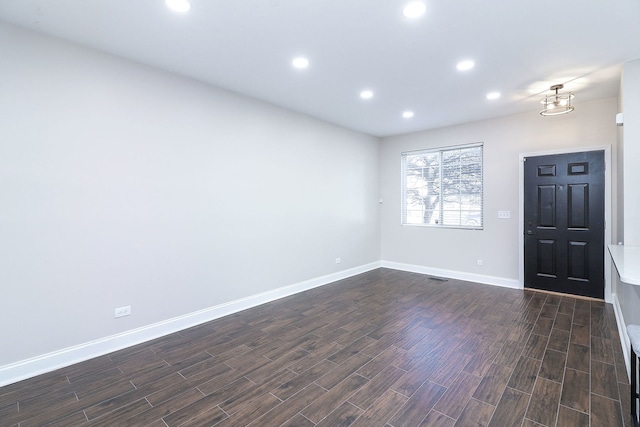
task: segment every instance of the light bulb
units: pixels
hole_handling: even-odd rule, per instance
[[[292,64],[295,68],[302,69],[307,68],[309,65],[309,61],[307,58],[303,57],[298,57],[293,59]]]
[[[373,96],[373,92],[370,90],[364,90],[360,93],[360,97],[363,99],[371,99]]]
[[[415,1],[406,5],[403,11],[404,16],[408,18],[416,18],[424,14],[426,10],[426,5],[419,1]]]
[[[165,3],[172,11],[180,13],[184,13],[188,12],[191,8],[191,6],[188,0],[165,0]]]

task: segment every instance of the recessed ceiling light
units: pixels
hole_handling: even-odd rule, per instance
[[[374,96],[373,91],[367,89],[360,92],[360,97],[363,99],[370,99]]]
[[[499,98],[500,98],[501,95],[500,92],[491,92],[487,94],[486,97],[489,100],[495,100]]]
[[[464,60],[459,62],[456,66],[456,68],[460,71],[466,71],[472,69],[475,65],[474,61],[470,60]]]
[[[412,111],[406,111],[404,112],[403,112],[402,116],[407,119],[414,117],[414,112]]]
[[[292,64],[295,68],[300,69],[304,69],[308,67],[309,65],[309,61],[307,58],[303,57],[297,57],[292,60]]]
[[[416,18],[424,14],[426,10],[426,6],[423,2],[419,1],[414,1],[409,3],[404,7],[403,12],[404,16],[408,18]]]
[[[180,13],[184,13],[188,12],[191,8],[191,6],[188,0],[165,0],[165,3],[172,11]]]

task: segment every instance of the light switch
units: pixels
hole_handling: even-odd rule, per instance
[[[511,216],[510,211],[498,211],[498,218],[503,219],[509,219]]]

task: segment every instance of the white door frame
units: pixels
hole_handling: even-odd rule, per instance
[[[524,158],[528,157],[596,151],[604,151],[605,173],[604,197],[605,201],[605,210],[604,214],[605,218],[604,255],[604,271],[605,291],[604,296],[606,302],[612,303],[611,274],[611,260],[607,253],[607,245],[611,243],[611,235],[612,213],[611,209],[612,195],[612,186],[611,145],[604,145],[602,146],[578,147],[563,149],[537,152],[523,153],[519,154],[519,224],[518,228],[519,232],[519,279],[520,287],[524,289]]]

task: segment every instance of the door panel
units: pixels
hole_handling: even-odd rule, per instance
[[[572,229],[576,229],[580,228],[584,229],[588,229],[589,203],[589,184],[570,184],[568,187],[568,227]]]
[[[556,228],[556,189],[555,185],[540,185],[538,188],[538,209],[539,213],[538,226],[543,227],[552,228]]]
[[[568,242],[569,245],[568,250],[568,278],[574,280],[589,280],[588,269],[589,250],[587,242],[577,242]]]
[[[531,157],[525,159],[524,167],[525,275],[525,287],[600,298],[604,296],[604,151],[587,152]]]
[[[553,240],[548,240],[540,239],[538,242],[538,275],[555,278],[557,275],[557,266],[556,262],[557,258],[556,253],[556,242]]]

